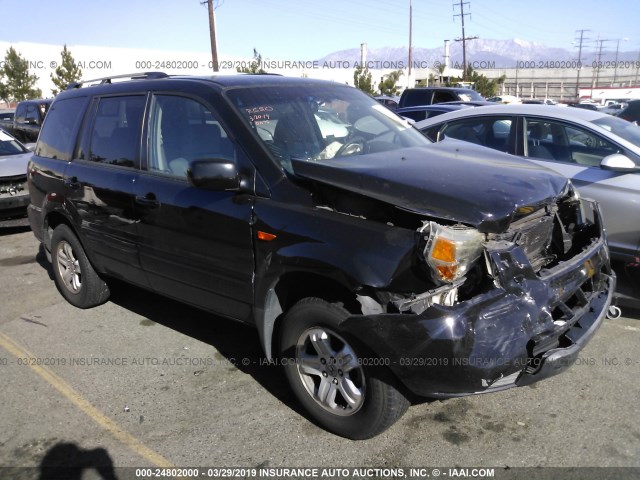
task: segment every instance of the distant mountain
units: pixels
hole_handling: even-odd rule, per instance
[[[545,63],[551,68],[575,68],[578,56],[578,50],[549,47],[544,44],[517,39],[505,40],[476,39],[467,41],[467,62],[476,68],[515,68],[517,63],[528,62]],[[366,61],[369,68],[384,69],[406,68],[408,64],[408,47],[395,47],[373,48],[367,49]],[[412,60],[413,68],[436,68],[444,62],[444,41],[442,47],[428,49],[414,46]],[[322,65],[332,67],[354,68],[361,60],[360,48],[355,48],[331,53],[317,61]],[[450,68],[462,68],[463,59],[462,43],[451,41],[450,46]],[[584,44],[581,57],[583,66],[590,66],[597,59],[597,53],[589,49]],[[637,52],[620,52],[618,54],[618,61],[637,61]],[[603,50],[601,58],[602,62],[615,60],[615,50]]]

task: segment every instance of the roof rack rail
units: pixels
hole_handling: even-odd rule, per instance
[[[72,82],[67,85],[67,90],[81,88],[85,84],[99,82],[100,85],[107,84],[111,84],[113,79],[118,79],[127,78],[132,80],[147,79],[156,79],[169,77],[169,75],[163,72],[154,71],[152,72],[145,72],[129,74],[124,74],[79,81],[77,82]]]

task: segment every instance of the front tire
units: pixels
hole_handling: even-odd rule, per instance
[[[57,288],[67,301],[76,307],[86,309],[102,304],[109,298],[110,292],[108,286],[99,276],[89,261],[83,248],[77,237],[67,225],[62,224],[56,227],[52,235],[51,246],[51,252],[52,264]]]
[[[340,329],[340,324],[351,314],[341,306],[316,298],[306,298],[295,304],[286,314],[281,330],[280,353],[286,376],[295,395],[310,415],[324,428],[338,435],[353,439],[371,438],[385,430],[401,417],[409,406],[408,400],[392,385],[388,375],[380,375],[361,361],[365,350]]]

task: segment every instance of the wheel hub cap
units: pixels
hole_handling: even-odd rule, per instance
[[[296,348],[296,363],[300,379],[305,388],[314,401],[324,409],[334,414],[342,416],[349,416],[354,414],[362,407],[365,396],[365,379],[363,370],[354,351],[344,338],[328,328],[312,328],[302,333],[298,340]]]

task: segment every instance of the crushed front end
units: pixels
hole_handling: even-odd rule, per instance
[[[511,387],[527,385],[561,372],[572,365],[583,347],[593,335],[605,317],[615,289],[615,276],[610,267],[609,255],[598,205],[592,201],[579,198],[570,187],[556,203],[518,208],[505,231],[493,233],[455,224],[443,226],[431,221],[425,222],[419,232],[419,249],[423,257],[425,270],[433,278],[436,288],[419,294],[405,295],[382,291],[373,292],[383,311],[351,316],[343,325],[347,331],[368,345],[371,349],[410,391],[421,396],[446,397],[489,392]]]

